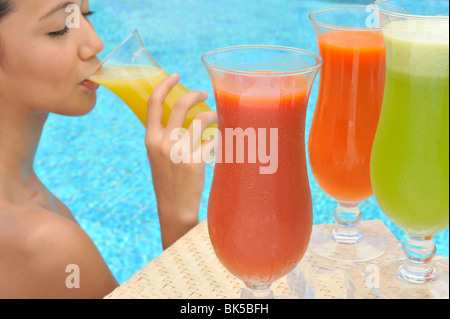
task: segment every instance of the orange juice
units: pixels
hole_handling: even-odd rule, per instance
[[[152,66],[136,65],[128,65],[126,66],[104,66],[101,71],[92,76],[90,80],[107,88],[123,100],[139,119],[146,126],[147,120],[148,99],[155,88],[162,80],[170,76],[163,69]],[[191,91],[179,83],[168,95],[163,106],[163,115],[162,124],[166,126],[172,109],[176,101],[184,95]],[[204,102],[197,104],[188,111],[183,127],[187,129],[194,119],[197,114],[210,110],[209,106]]]
[[[319,36],[319,46],[321,55],[324,60],[321,76],[320,91],[310,134],[309,145],[309,154],[311,167],[316,181],[325,192],[338,201],[350,203],[358,203],[373,195],[370,176],[370,156],[381,110],[384,89],[385,73],[385,46],[382,31],[345,31],[329,31]]]

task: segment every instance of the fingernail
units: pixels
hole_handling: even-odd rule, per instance
[[[171,78],[175,78],[179,77],[179,74],[178,73],[174,73],[169,77]]]

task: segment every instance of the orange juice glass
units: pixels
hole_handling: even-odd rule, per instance
[[[373,195],[370,176],[370,159],[372,146],[378,123],[383,98],[385,75],[385,44],[375,11],[368,10],[367,6],[349,6],[319,10],[311,13],[310,18],[316,31],[320,53],[324,61],[320,83],[318,99],[309,138],[308,149],[311,168],[315,179],[322,190],[337,201],[338,205],[334,215],[337,225],[333,225],[313,234],[310,247],[311,252],[332,260],[356,261],[365,261],[379,256],[385,252],[386,246],[385,241],[369,230],[360,227],[361,213],[358,207],[360,203]]]
[[[170,76],[155,60],[146,48],[137,30],[135,30],[132,34],[111,53],[101,64],[97,71],[90,78],[90,80],[107,88],[117,96],[129,107],[144,126],[147,124],[147,118],[148,100],[153,91],[160,82]],[[166,126],[175,103],[179,99],[190,91],[179,82],[167,96],[163,104],[163,109],[162,124]],[[200,102],[193,106],[187,113],[183,128],[188,129],[194,119],[199,113],[212,110],[205,102]],[[215,128],[217,124],[213,124],[209,127]]]
[[[305,143],[305,119],[310,89],[321,64],[320,57],[299,49],[267,46],[242,46],[216,50],[206,54],[203,59],[213,84],[219,120],[219,144],[208,208],[208,225],[211,241],[218,258],[225,267],[246,284],[241,296],[245,298],[263,298],[274,297],[270,287],[273,282],[293,270],[306,252],[312,230],[313,218],[312,202],[307,171]]]

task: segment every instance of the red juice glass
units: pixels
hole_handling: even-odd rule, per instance
[[[209,74],[215,93],[219,129],[215,168],[208,208],[208,228],[212,244],[218,258],[227,269],[245,283],[241,298],[270,298],[274,295],[270,288],[272,283],[293,270],[306,252],[312,230],[313,220],[312,202],[307,171],[305,141],[305,118],[310,91],[323,59],[313,54],[299,49],[270,46],[239,46],[212,51],[203,56],[203,62]]]

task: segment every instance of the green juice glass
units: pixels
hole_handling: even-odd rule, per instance
[[[371,157],[371,179],[376,200],[384,213],[389,218],[407,234],[407,238],[403,244],[405,259],[392,261],[379,265],[378,274],[372,288],[379,296],[387,298],[449,298],[448,262],[441,263],[433,260],[436,250],[432,237],[449,226],[449,32],[449,1],[381,0],[375,3],[380,19],[386,44],[386,82],[382,109]]]

